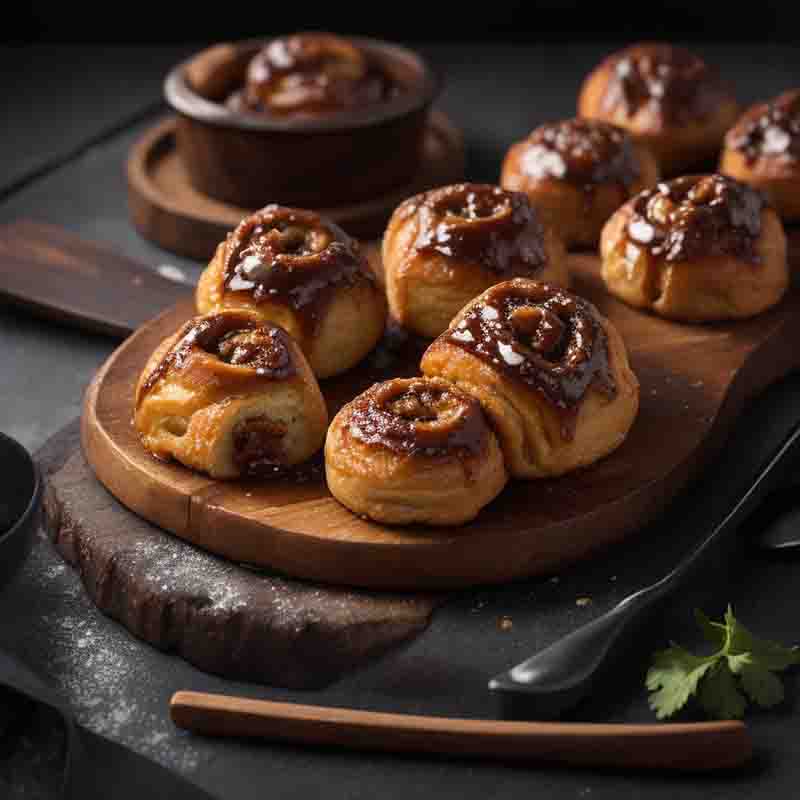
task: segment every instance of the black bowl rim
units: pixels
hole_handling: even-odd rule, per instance
[[[418,89],[386,102],[367,107],[362,110],[344,112],[327,117],[283,120],[234,111],[225,106],[202,97],[190,87],[186,79],[185,70],[192,61],[208,49],[199,51],[172,68],[164,80],[164,94],[168,104],[176,111],[189,118],[216,126],[256,132],[310,133],[315,132],[340,132],[377,125],[417,112],[429,106],[441,90],[441,78],[421,55],[413,50],[388,41],[368,37],[346,36],[348,40],[366,49],[380,50],[417,62],[421,73],[421,81]],[[266,37],[241,40],[229,44],[239,49],[260,48],[276,37]]]
[[[26,508],[5,533],[0,533],[0,548],[7,541],[12,538],[25,528],[38,507],[41,497],[43,485],[41,473],[36,463],[30,453],[22,444],[12,437],[0,431],[0,440],[8,443],[32,469],[34,480],[33,490]]]

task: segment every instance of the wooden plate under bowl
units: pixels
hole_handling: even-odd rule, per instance
[[[216,200],[198,191],[191,185],[187,171],[177,150],[175,138],[176,120],[171,116],[146,132],[131,150],[127,165],[128,196],[131,218],[141,234],[169,251],[198,260],[210,260],[217,245],[240,220],[254,210],[242,208]],[[464,174],[464,147],[460,132],[442,112],[433,109],[430,115],[424,142],[423,158],[418,172],[408,184],[383,196],[348,206],[316,209],[337,223],[353,236],[365,239],[380,236],[392,211],[407,197],[430,188],[460,181]]]
[[[572,256],[576,291],[590,299],[616,324],[624,338],[641,385],[641,411],[627,439],[615,453],[595,465],[556,480],[513,483],[470,524],[456,529],[392,528],[358,518],[331,497],[322,479],[305,484],[220,482],[150,456],[140,445],[132,424],[134,385],[152,349],[194,312],[190,302],[181,303],[138,330],[117,349],[96,376],[86,395],[82,424],[83,447],[87,458],[102,483],[123,503],[147,519],[182,538],[229,559],[261,565],[301,578],[375,588],[443,588],[504,581],[550,572],[629,535],[653,518],[719,447],[745,404],[767,385],[800,364],[800,290],[794,288],[777,308],[748,321],[703,326],[676,324],[628,307],[608,295],[600,279],[596,256]],[[322,384],[331,413],[377,379],[418,373],[419,345],[387,341],[354,371]]]

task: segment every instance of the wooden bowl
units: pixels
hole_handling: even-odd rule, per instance
[[[353,41],[403,89],[397,97],[359,109],[313,118],[285,118],[235,111],[223,105],[226,98],[243,85],[249,60],[268,40],[262,39],[212,46],[173,68],[165,80],[165,98],[178,114],[177,145],[193,187],[212,198],[247,208],[256,208],[272,202],[316,208],[337,206],[375,197],[409,181],[419,165],[428,111],[440,85],[437,78],[425,62],[412,51],[383,41],[352,37]]]

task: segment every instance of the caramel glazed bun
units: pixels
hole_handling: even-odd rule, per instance
[[[614,326],[587,301],[558,287],[521,278],[491,287],[463,309],[424,355],[420,366],[425,376],[445,378],[479,399],[498,437],[510,475],[520,478],[538,478],[561,475],[602,458],[622,444],[636,416],[639,398],[638,380],[630,369],[623,341]]]
[[[252,58],[248,66],[245,87],[231,95],[226,104],[234,110],[285,116],[323,115],[371,105],[390,99],[400,89],[376,65],[371,63],[364,51],[347,39],[330,33],[298,33],[272,40]]]
[[[203,314],[226,308],[243,308],[255,311],[263,320],[278,324],[297,340],[317,377],[324,378],[343,372],[357,364],[380,340],[385,326],[386,308],[385,298],[356,242],[332,222],[311,211],[270,205],[243,220],[220,246],[199,280],[196,293],[197,310]]]
[[[639,43],[607,57],[585,80],[578,100],[578,112],[581,117],[603,120],[626,128],[638,142],[648,147],[655,156],[663,175],[673,175],[715,161],[725,133],[738,117],[738,106],[733,94],[716,73],[698,57],[683,48],[667,44]]]
[[[144,447],[159,458],[172,458],[193,469],[208,473],[214,478],[265,477],[310,458],[323,444],[327,422],[327,409],[315,379],[299,347],[284,330],[249,311],[226,310],[190,320],[156,349],[143,370],[136,389],[134,423]]]
[[[610,292],[631,305],[652,310],[665,317],[686,321],[705,321],[741,318],[754,315],[779,302],[788,285],[787,244],[780,220],[759,192],[725,175],[679,177],[642,193],[618,210],[604,228],[601,239],[602,276]]]
[[[544,224],[552,228],[568,247],[596,247],[603,225],[618,207],[629,198],[658,180],[658,168],[654,157],[647,149],[634,144],[627,132],[613,125],[595,120],[572,119],[543,125],[533,131],[528,138],[511,146],[504,160],[500,183],[505,189],[524,192],[538,212]]]
[[[566,286],[569,280],[563,244],[553,232],[543,227],[525,195],[491,185],[466,183],[443,187],[409,198],[396,209],[389,222],[383,241],[383,260],[390,311],[400,324],[424,337],[433,338],[445,330],[453,316],[467,303],[491,285],[515,276],[536,278]]]
[[[720,171],[763,191],[784,221],[800,222],[800,88],[786,92],[768,103],[757,105],[748,110],[726,136],[724,148],[720,164]]]
[[[340,410],[329,427],[325,448],[326,477],[330,491],[341,503],[356,513],[384,523],[399,524],[459,525],[470,520],[501,491],[507,481],[503,457],[495,435],[489,427],[477,400],[444,380],[419,378],[395,379],[374,385]]]

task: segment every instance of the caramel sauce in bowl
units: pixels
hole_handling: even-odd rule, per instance
[[[168,104],[178,113],[177,146],[194,188],[213,198],[248,209],[274,202],[319,208],[332,207],[373,198],[404,184],[420,163],[423,136],[429,108],[439,89],[439,79],[419,55],[395,44],[373,39],[349,37],[343,40],[364,58],[367,80],[362,90],[354,92],[346,107],[330,109],[324,102],[307,104],[302,113],[256,113],[244,103],[231,102],[231,97],[246,89],[248,71],[254,58],[279,39],[256,39],[210,47],[171,69],[163,87]],[[306,96],[319,99],[320,94],[298,73],[297,88],[309,90]],[[383,88],[375,89],[371,79],[377,78]],[[307,34],[323,38],[329,34]],[[288,89],[281,97],[291,97]]]

